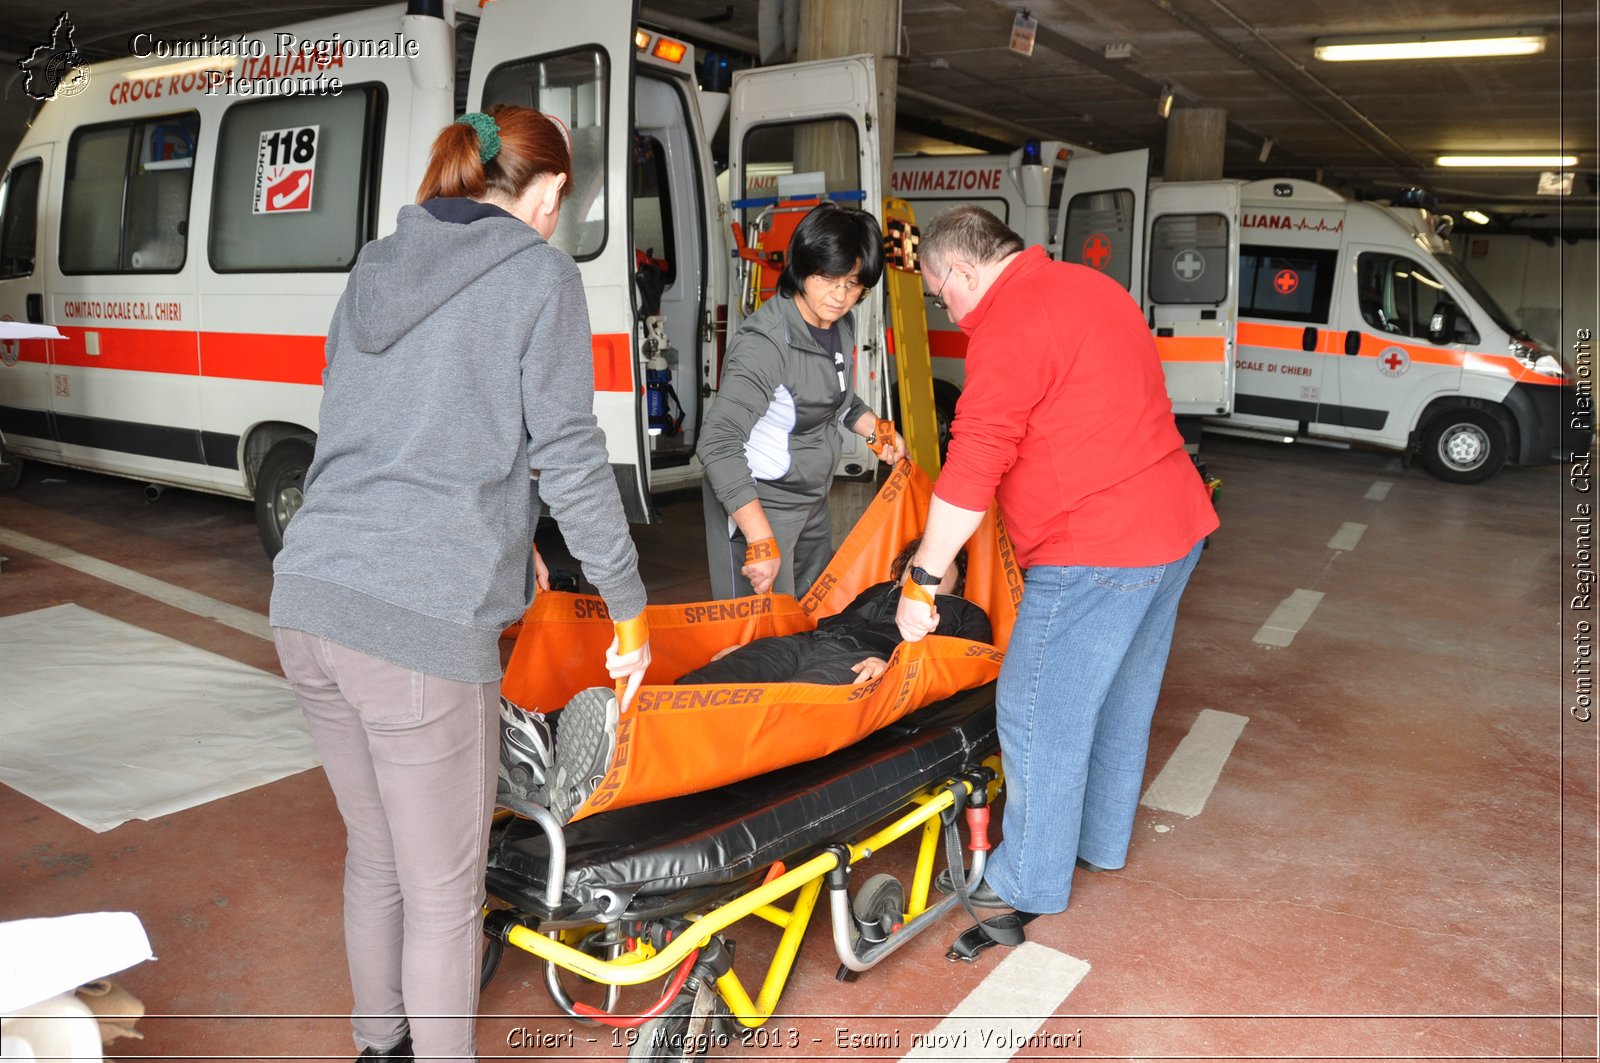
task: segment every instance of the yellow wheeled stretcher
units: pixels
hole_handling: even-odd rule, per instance
[[[962,902],[957,892],[929,899],[936,866],[950,862],[969,885],[981,880],[988,846],[988,810],[1001,781],[994,713],[994,680],[1021,593],[1021,577],[993,511],[969,546],[967,596],[989,612],[995,644],[934,637],[899,647],[880,679],[854,688],[775,683],[730,705],[709,687],[659,685],[707,660],[712,651],[749,637],[807,629],[886,576],[890,560],[920,529],[932,488],[919,469],[902,462],[816,585],[801,603],[780,597],[742,617],[721,614],[731,603],[651,607],[653,666],[638,699],[650,709],[624,713],[616,758],[628,761],[595,790],[610,795],[597,806],[592,798],[565,827],[536,805],[498,821],[489,844],[486,985],[509,944],[545,961],[547,989],[558,1008],[576,1020],[630,1029],[631,1058],[687,1058],[771,1018],[824,889],[841,974],[871,969]],[[606,683],[591,672],[612,626],[597,598],[543,594],[523,624],[503,689],[512,702],[548,712],[584,686]],[[749,916],[771,923],[782,932],[754,998],[733,969],[732,932]],[[907,835],[917,838],[917,859],[908,885],[885,873],[856,881],[860,864]],[[564,972],[606,987],[602,1004],[575,1002],[567,992]],[[665,989],[623,994],[624,989],[666,979]],[[579,613],[595,628],[578,631]]]

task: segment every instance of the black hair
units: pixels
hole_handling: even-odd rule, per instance
[[[859,279],[864,289],[873,287],[881,277],[883,266],[883,239],[878,220],[868,211],[843,209],[828,200],[813,208],[801,221],[790,240],[784,268],[778,280],[778,290],[781,295],[792,298],[802,291],[805,278],[816,275],[846,277],[856,272],[859,262]]]
[[[920,536],[912,539],[891,563],[891,577],[896,583],[900,580],[922,542]],[[959,596],[964,592],[967,568],[967,554],[964,546],[956,555],[955,562],[957,569],[957,577],[950,593]]]

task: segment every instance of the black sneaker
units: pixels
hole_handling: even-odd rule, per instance
[[[395,1045],[387,1049],[380,1049],[369,1047],[362,1050],[356,1061],[369,1060],[388,1061],[388,1063],[413,1063],[414,1054],[411,1037],[408,1033]]]
[[[555,746],[555,760],[553,778],[548,789],[549,800],[546,805],[560,823],[566,823],[593,792],[610,769],[616,750],[620,712],[614,689],[594,687],[578,692],[562,711],[560,740]]]
[[[548,784],[554,764],[554,736],[551,723],[546,714],[529,712],[501,697],[500,702],[500,736],[497,802],[506,807],[514,807],[512,801],[548,806]]]

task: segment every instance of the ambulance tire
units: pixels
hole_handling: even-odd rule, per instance
[[[0,492],[5,492],[13,490],[18,487],[21,481],[25,464],[23,459],[0,443]]]
[[[1420,456],[1427,471],[1442,481],[1464,484],[1482,483],[1496,474],[1505,464],[1508,447],[1508,432],[1500,420],[1487,410],[1467,407],[1456,407],[1441,413],[1429,425],[1424,435]]]
[[[265,456],[256,474],[254,500],[257,523],[264,550],[269,558],[275,557],[282,547],[284,531],[303,500],[304,480],[313,456],[313,443],[308,439],[296,437],[279,441]]]

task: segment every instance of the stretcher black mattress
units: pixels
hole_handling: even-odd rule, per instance
[[[567,858],[563,904],[553,911],[544,903],[549,845],[536,823],[513,818],[498,826],[491,840],[487,875],[488,893],[544,920],[564,920],[608,906],[605,891],[624,900],[629,918],[653,917],[689,910],[764,872],[774,861],[813,856],[822,845],[845,840],[902,807],[916,792],[975,765],[997,750],[993,683],[926,707],[829,756],[709,791],[592,816],[566,828]]]

